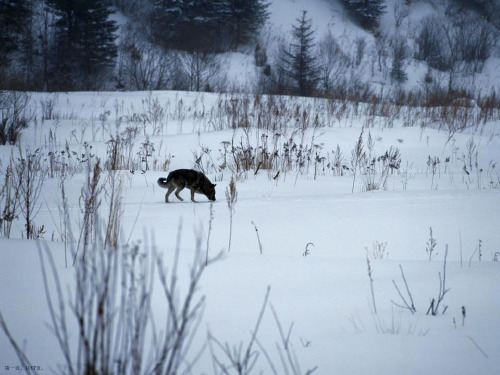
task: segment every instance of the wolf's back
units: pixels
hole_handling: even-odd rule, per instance
[[[198,184],[200,179],[205,176],[203,174],[194,170],[186,169],[180,169],[172,171],[168,174],[167,178],[158,178],[158,184],[160,187],[167,188],[170,186],[171,181],[174,182],[174,185],[180,185],[184,187],[190,187]]]

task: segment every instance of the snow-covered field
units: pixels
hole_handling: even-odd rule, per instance
[[[362,131],[363,150],[376,158],[396,146],[402,158],[398,169],[390,169],[384,187],[366,192],[366,174],[359,168],[353,185],[351,155],[367,118],[363,115],[340,119],[321,117],[321,126],[300,133],[293,122],[275,132],[254,128],[217,130],[224,117],[218,111],[221,95],[166,92],[113,93],[31,94],[32,121],[22,135],[21,148],[46,152],[67,149],[82,154],[88,141],[95,155],[105,161],[109,138],[130,127],[138,128],[131,156],[140,168],[121,171],[123,182],[122,244],[138,244],[143,251],[152,244],[171,269],[176,247],[180,247],[179,284],[184,289],[198,239],[201,243],[202,256],[224,254],[221,259],[207,267],[200,281],[199,295],[207,296],[202,320],[187,359],[191,359],[207,340],[207,332],[231,346],[249,342],[269,285],[269,298],[253,349],[261,353],[252,373],[285,373],[275,343],[282,341],[270,307],[274,309],[286,333],[293,322],[289,343],[297,357],[302,373],[317,366],[316,374],[498,374],[500,370],[500,298],[500,263],[494,260],[500,251],[500,120],[490,121],[476,128],[451,135],[430,122],[427,127],[402,127],[403,119],[394,118],[389,129],[380,118]],[[65,295],[75,291],[73,266],[65,267],[65,247],[62,236],[60,177],[46,179],[38,204],[40,210],[34,221],[46,231],[40,243],[25,239],[22,217],[13,223],[10,239],[0,237],[0,310],[11,331],[34,365],[42,367],[41,374],[57,371],[64,358],[51,331],[38,250],[47,247],[53,255]],[[311,160],[276,177],[276,170],[255,169],[239,174],[236,184],[238,195],[234,210],[231,248],[228,254],[230,215],[225,195],[232,173],[223,163],[224,142],[247,142],[261,148],[266,137],[281,147],[292,137],[297,147],[310,145],[324,159],[316,164]],[[217,200],[212,206],[203,195],[197,195],[198,204],[190,202],[188,190],[181,192],[185,202],[179,202],[172,194],[170,204],[164,203],[164,190],[158,187],[155,180],[178,168],[193,168],[197,157],[216,187]],[[79,198],[85,181],[85,172],[77,170],[64,181],[73,231],[78,234],[82,218]],[[0,373],[12,373],[20,363],[3,332],[0,336]],[[157,282],[151,299],[153,314],[160,330],[167,313],[164,293]],[[439,295],[446,245],[449,249],[446,265],[446,293],[436,316],[426,315],[431,300]],[[404,271],[417,313],[395,306],[391,301],[402,304],[393,280],[406,297],[400,266]],[[189,374],[215,374],[207,347]],[[154,98],[164,111],[156,122],[139,120],[152,106],[144,103]],[[343,176],[335,173],[330,163],[338,144],[348,170]],[[0,146],[1,182],[11,155],[16,159],[16,147]],[[147,164],[137,156],[146,140],[155,147]],[[53,120],[42,120],[42,105],[53,99]],[[430,228],[437,244],[429,261]],[[71,339],[78,334],[68,306]],[[102,195],[102,217],[107,217],[107,199]],[[375,180],[379,179],[383,166],[376,162]],[[266,356],[271,357],[276,370],[270,369]],[[323,114],[320,100],[315,113]],[[310,101],[297,99],[305,108]],[[372,139],[373,147],[368,148],[368,137]],[[167,159],[167,172],[161,169]],[[368,257],[372,284],[368,272]]]

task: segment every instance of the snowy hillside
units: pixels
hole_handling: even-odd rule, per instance
[[[415,95],[443,90],[442,96],[478,98],[491,94],[500,87],[500,4],[498,0],[384,0],[357,1],[349,0],[306,0],[190,1],[116,0],[111,8],[106,1],[100,0],[95,3],[82,3],[78,10],[72,2],[69,10],[64,8],[65,2],[35,0],[32,5],[12,3],[0,14],[5,41],[0,47],[0,89],[46,91],[131,90],[173,90],[275,94],[351,99],[359,92],[385,100],[394,100],[401,93]],[[297,56],[295,49],[301,38],[307,49],[304,79],[310,88],[301,91],[292,62]],[[308,38],[294,36],[303,20]],[[368,16],[374,18],[369,22],[363,19]],[[375,16],[372,7],[379,7]]]
[[[407,90],[422,89],[428,68],[426,63],[415,59],[416,40],[423,19],[427,17],[441,17],[441,22],[455,20],[456,15],[450,13],[446,8],[453,2],[443,1],[414,1],[388,0],[384,1],[385,11],[381,18],[377,36],[354,23],[340,0],[272,0],[269,8],[270,18],[261,38],[262,42],[269,48],[268,54],[271,58],[276,52],[278,40],[282,38],[289,40],[292,27],[305,9],[312,22],[315,42],[319,43],[330,32],[339,44],[342,51],[347,55],[355,58],[358,41],[362,39],[364,44],[361,63],[344,74],[351,74],[361,81],[376,85],[377,91],[385,87],[387,91],[402,84],[393,85],[387,70],[391,68],[391,39],[400,35],[406,42],[404,69],[409,77],[401,86]],[[486,62],[481,72],[472,74],[461,69],[454,73],[457,87],[465,87],[485,93],[500,88],[500,43],[498,39],[490,57]],[[255,83],[254,58],[251,52],[237,56],[229,54],[227,59],[229,79],[230,83],[236,81],[242,87],[254,88]],[[447,72],[435,71],[437,81],[448,82]],[[381,58],[385,65],[381,70],[379,65]],[[378,45],[382,45],[382,52],[378,51]]]
[[[22,372],[84,373],[83,363],[113,373],[148,373],[171,358],[175,372],[162,367],[160,373],[237,374],[237,364],[246,364],[244,373],[343,374],[497,374],[500,367],[499,317],[500,187],[500,122],[497,110],[490,112],[475,108],[449,108],[450,118],[442,108],[415,108],[286,97],[240,96],[180,92],[84,93],[30,94],[25,113],[30,118],[17,146],[0,146],[1,208],[12,207],[13,192],[20,191],[15,220],[2,222],[0,244],[0,311],[10,333],[35,367],[25,368],[3,331],[0,337],[1,373]],[[190,202],[188,189],[181,192],[182,203],[172,195],[168,204],[164,202],[165,192],[155,182],[176,168],[197,168],[216,184],[216,200],[212,205],[204,195],[196,194],[197,203]],[[27,194],[15,187],[27,186],[26,170],[32,170],[31,181],[44,180],[37,193]],[[233,176],[237,195],[231,220],[226,196]],[[29,236],[40,240],[27,239],[26,196],[37,197],[32,208]],[[176,318],[187,323],[178,351],[166,340],[180,338]],[[185,293],[192,298],[188,315],[182,313]],[[221,253],[222,257],[204,269],[205,261]],[[189,269],[202,272],[198,283],[194,278]],[[462,120],[467,128],[456,131]],[[97,349],[97,358],[87,355]],[[52,301],[52,315],[46,301]]]

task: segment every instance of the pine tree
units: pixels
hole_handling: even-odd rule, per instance
[[[222,30],[223,24],[227,16],[227,4],[226,0],[189,0],[185,2],[184,9],[185,23],[182,32],[188,38],[185,42],[189,50],[200,50],[206,52],[211,52],[221,48],[222,38]]]
[[[117,57],[117,47],[115,43],[117,27],[116,22],[109,19],[111,11],[106,0],[86,0],[87,10],[82,13],[83,30],[84,32],[82,40],[82,66],[86,79],[90,78],[109,68],[114,66],[116,55]]]
[[[151,16],[153,27],[153,35],[157,44],[161,45],[165,48],[174,48],[186,51],[205,50],[213,50],[220,42],[222,36],[221,29],[225,19],[227,18],[228,6],[227,0],[154,0]]]
[[[111,13],[107,0],[48,0],[47,4],[58,17],[56,24],[56,46],[53,58],[53,67],[55,83],[58,88],[67,89],[91,89],[93,81],[108,68],[113,66],[117,53],[117,48],[115,44],[117,26],[114,21],[108,20]]]
[[[312,30],[312,20],[306,18],[307,11],[303,11],[302,16],[296,20],[298,25],[292,25],[292,36],[293,40],[288,51],[284,51],[285,65],[287,74],[293,83],[293,87],[291,89],[292,93],[302,96],[308,96],[312,94],[318,79],[319,70],[313,54],[314,45],[314,30]]]
[[[270,4],[263,0],[228,0],[228,24],[230,25],[231,31],[233,48],[239,45],[244,44],[250,41],[264,24],[268,18],[269,14],[267,10]]]
[[[405,82],[408,78],[407,74],[404,70],[404,60],[406,56],[406,44],[403,38],[397,38],[392,42],[393,57],[391,73],[391,77],[393,81],[400,83]]]
[[[3,0],[0,3],[0,67],[5,67],[9,65],[11,60],[11,54],[15,51],[19,49],[19,41],[24,27],[31,15],[29,3],[29,0],[11,0],[7,1]]]
[[[172,47],[187,51],[203,50],[205,51],[226,50],[248,42],[252,39],[268,18],[267,9],[269,5],[265,0],[154,0],[151,15],[155,41],[167,48]]]
[[[358,21],[361,26],[369,30],[373,30],[378,26],[380,18],[385,11],[385,7],[383,0],[343,0],[344,3],[347,9],[354,19]]]
[[[180,26],[182,24],[183,16],[183,0],[155,0],[151,10],[151,18],[153,30],[152,34],[155,36],[155,42],[160,45],[168,44],[171,40],[175,40],[179,36]]]

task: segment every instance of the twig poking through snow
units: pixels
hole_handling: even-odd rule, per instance
[[[375,300],[373,285],[372,271],[371,266],[368,255],[367,253],[366,257],[368,270],[368,274],[370,281],[370,285],[372,298],[374,310],[375,314],[377,314],[377,310]]]
[[[472,337],[468,336],[469,339],[478,350],[484,357],[488,359],[489,357],[487,353],[482,349]]]
[[[251,222],[255,229],[258,241],[260,252],[260,254],[263,254],[263,250],[262,243],[261,243],[258,231],[258,229],[255,223],[253,222],[255,221],[251,221]]]
[[[403,308],[410,310],[413,315],[416,311],[411,293],[408,286],[403,270],[401,265],[400,264],[400,268],[402,276],[406,289],[411,305],[409,304],[400,291],[397,285],[394,280],[392,280],[393,284],[395,287],[398,293],[404,304],[404,306],[398,304],[391,300],[392,303],[397,306]]]

